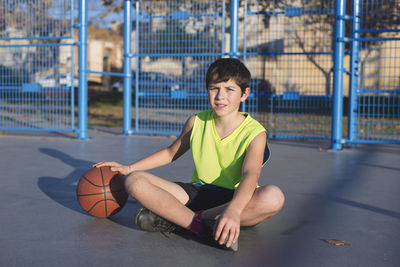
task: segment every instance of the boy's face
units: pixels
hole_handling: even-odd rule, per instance
[[[217,116],[222,116],[230,114],[233,112],[238,112],[240,103],[246,100],[249,94],[250,89],[246,88],[245,92],[243,94],[241,89],[234,80],[231,79],[226,82],[214,83],[210,83],[208,90],[208,96],[209,102],[211,106]]]

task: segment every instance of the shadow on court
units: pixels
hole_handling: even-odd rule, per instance
[[[123,163],[131,162],[171,144],[171,137],[123,136],[111,132],[90,130],[90,140],[84,141],[58,136],[0,136],[0,165],[2,181],[0,204],[3,213],[0,231],[0,266],[188,266],[258,266],[399,266],[400,179],[399,179],[400,146],[381,146],[363,145],[345,149],[341,152],[327,152],[323,144],[270,140],[271,158],[262,171],[260,185],[273,184],[282,188],[286,197],[285,206],[279,214],[251,229],[241,231],[238,253],[227,252],[203,243],[185,232],[168,235],[139,231],[134,224],[134,217],[140,206],[131,196],[122,211],[108,219],[99,219],[86,214],[79,205],[76,195],[76,186],[81,176],[97,161],[112,160]],[[171,165],[153,170],[154,174],[175,181],[188,181],[193,169],[190,155],[185,155]],[[336,246],[326,243],[327,238],[349,241],[350,246]]]
[[[39,177],[37,184],[41,191],[52,200],[65,207],[74,211],[90,216],[81,208],[77,199],[76,192],[77,185],[81,176],[91,167],[94,162],[74,158],[63,152],[58,150],[46,148],[41,148],[38,150],[42,153],[57,159],[70,166],[76,168],[74,171],[64,178],[50,177]],[[107,218],[109,220],[129,228],[138,229],[134,223],[134,217],[141,206],[136,200],[131,197],[129,197],[128,201],[119,213],[111,217]],[[177,234],[186,239],[194,239],[191,234],[184,231],[177,232]]]
[[[42,153],[57,159],[68,165],[76,169],[64,178],[48,177],[40,177],[37,184],[41,191],[52,200],[65,207],[74,211],[90,216],[80,206],[76,196],[76,190],[80,177],[92,166],[93,162],[74,158],[63,152],[58,150],[47,148],[41,148],[38,150]],[[134,219],[135,215],[141,206],[136,200],[131,197],[129,197],[128,201],[120,212],[115,215],[108,218],[107,219],[123,226],[126,227],[138,230],[138,229],[134,223]],[[180,229],[173,233],[187,240],[191,240],[217,248],[220,248],[216,245],[213,245],[194,236],[189,232],[183,229]],[[173,234],[167,233],[161,233],[168,238]]]
[[[94,162],[78,159],[58,150],[47,148],[41,148],[38,150],[42,153],[57,159],[70,166],[76,169],[63,178],[51,177],[47,176],[39,177],[37,184],[41,191],[52,200],[65,207],[74,211],[90,216],[80,206],[76,194],[77,185],[81,176],[94,164]],[[117,214],[108,218],[110,220],[123,226],[136,229],[133,218],[140,206],[136,200],[130,197],[121,211]]]
[[[41,148],[38,150],[42,153],[57,159],[70,166],[75,168],[72,172],[65,177],[64,178],[50,177],[49,176],[39,177],[37,184],[41,191],[51,199],[61,205],[65,207],[80,213],[86,214],[80,207],[76,197],[76,187],[78,182],[80,178],[90,167],[94,163],[89,161],[85,160],[76,159],[65,153],[58,150],[53,149],[49,148]]]

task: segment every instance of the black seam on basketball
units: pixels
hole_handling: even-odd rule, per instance
[[[84,194],[77,194],[78,197],[87,196],[100,195],[104,195],[104,193],[102,192],[100,193]],[[104,192],[107,194],[111,194],[116,193],[127,192],[123,189],[119,190],[115,190],[111,192],[112,191],[108,192]]]
[[[98,185],[97,185],[92,182],[85,176],[83,176],[84,180],[85,180],[91,184],[92,185],[96,187],[102,187],[104,186]]]
[[[102,195],[105,193],[93,193],[91,194],[79,194],[77,195],[78,197],[87,196]]]
[[[111,185],[119,182],[118,179],[119,178],[114,178],[114,175],[112,179],[111,178],[108,184],[106,185],[111,186]]]
[[[98,201],[92,205],[92,207],[88,210],[87,211],[89,214],[91,210],[98,204],[103,201],[105,200],[100,200]]]
[[[105,211],[106,217],[108,217],[107,206],[106,192],[105,188],[103,175],[102,170],[102,168],[100,168],[101,178],[102,178],[103,190],[105,205]]]

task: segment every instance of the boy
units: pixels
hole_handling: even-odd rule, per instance
[[[180,136],[168,147],[132,164],[127,166],[114,162],[101,162],[94,165],[95,167],[110,166],[112,170],[127,176],[125,184],[126,191],[144,206],[135,217],[135,223],[140,229],[148,231],[173,231],[178,225],[225,248],[237,251],[240,226],[250,226],[255,225],[275,215],[283,207],[284,195],[277,186],[257,186],[263,162],[263,155],[266,148],[266,130],[248,114],[239,112],[240,103],[246,100],[249,95],[250,72],[238,59],[222,58],[211,64],[206,75],[206,84],[210,109],[191,116],[186,122]],[[144,171],[168,164],[182,155],[191,148],[195,167],[191,183],[171,182]]]

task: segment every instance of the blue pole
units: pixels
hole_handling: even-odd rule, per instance
[[[237,0],[231,0],[231,4],[230,8],[231,12],[230,17],[231,21],[230,34],[230,57],[234,58],[238,58],[238,17],[239,1]],[[241,109],[243,113],[244,112],[246,108],[245,102],[244,101],[241,105]]]
[[[246,31],[247,25],[247,14],[248,10],[247,7],[247,0],[245,0],[244,3],[244,11],[243,26],[244,24],[243,31],[243,63],[246,64],[246,60],[247,54],[246,55],[247,49],[247,44],[246,46],[247,40],[247,29]]]
[[[343,109],[343,79],[344,67],[343,63],[344,55],[344,42],[343,38],[345,37],[345,14],[346,0],[337,0],[335,8],[335,23],[334,58],[334,65],[333,70],[334,74],[333,81],[333,96],[332,119],[332,129],[331,150],[342,150],[342,131]]]
[[[135,73],[136,71],[135,79],[135,132],[138,132],[139,128],[139,72],[140,64],[139,57],[136,57],[135,62]],[[139,9],[139,1],[136,2],[135,13],[136,20],[135,27],[136,28],[135,35],[135,54],[138,55],[139,53],[139,16],[140,18]]]
[[[225,50],[225,26],[226,14],[225,9],[226,11],[225,4],[225,0],[223,0],[222,3],[222,20],[221,31],[222,35],[221,42],[221,57],[223,57],[224,56],[226,51]]]
[[[351,51],[350,74],[351,72],[350,81],[349,95],[348,112],[348,141],[351,143],[355,142],[357,138],[357,118],[358,104],[357,95],[359,72],[358,64],[359,60],[359,42],[360,32],[359,34],[360,26],[360,0],[353,0],[352,17],[353,17],[352,28],[352,40]]]
[[[87,119],[88,105],[87,82],[87,0],[80,0],[79,5],[79,22],[80,26],[79,31],[79,81],[78,104],[78,138],[85,140],[87,139]]]
[[[131,132],[131,123],[132,117],[131,119],[132,99],[132,78],[131,53],[131,41],[132,23],[132,19],[131,15],[132,5],[131,0],[125,0],[124,13],[124,67],[123,65],[124,73],[124,82],[123,105],[123,134],[128,136]]]
[[[230,9],[231,7],[231,13],[230,17],[231,19],[230,38],[230,55],[233,59],[238,57],[238,13],[239,1],[237,0],[231,0],[231,4]]]

